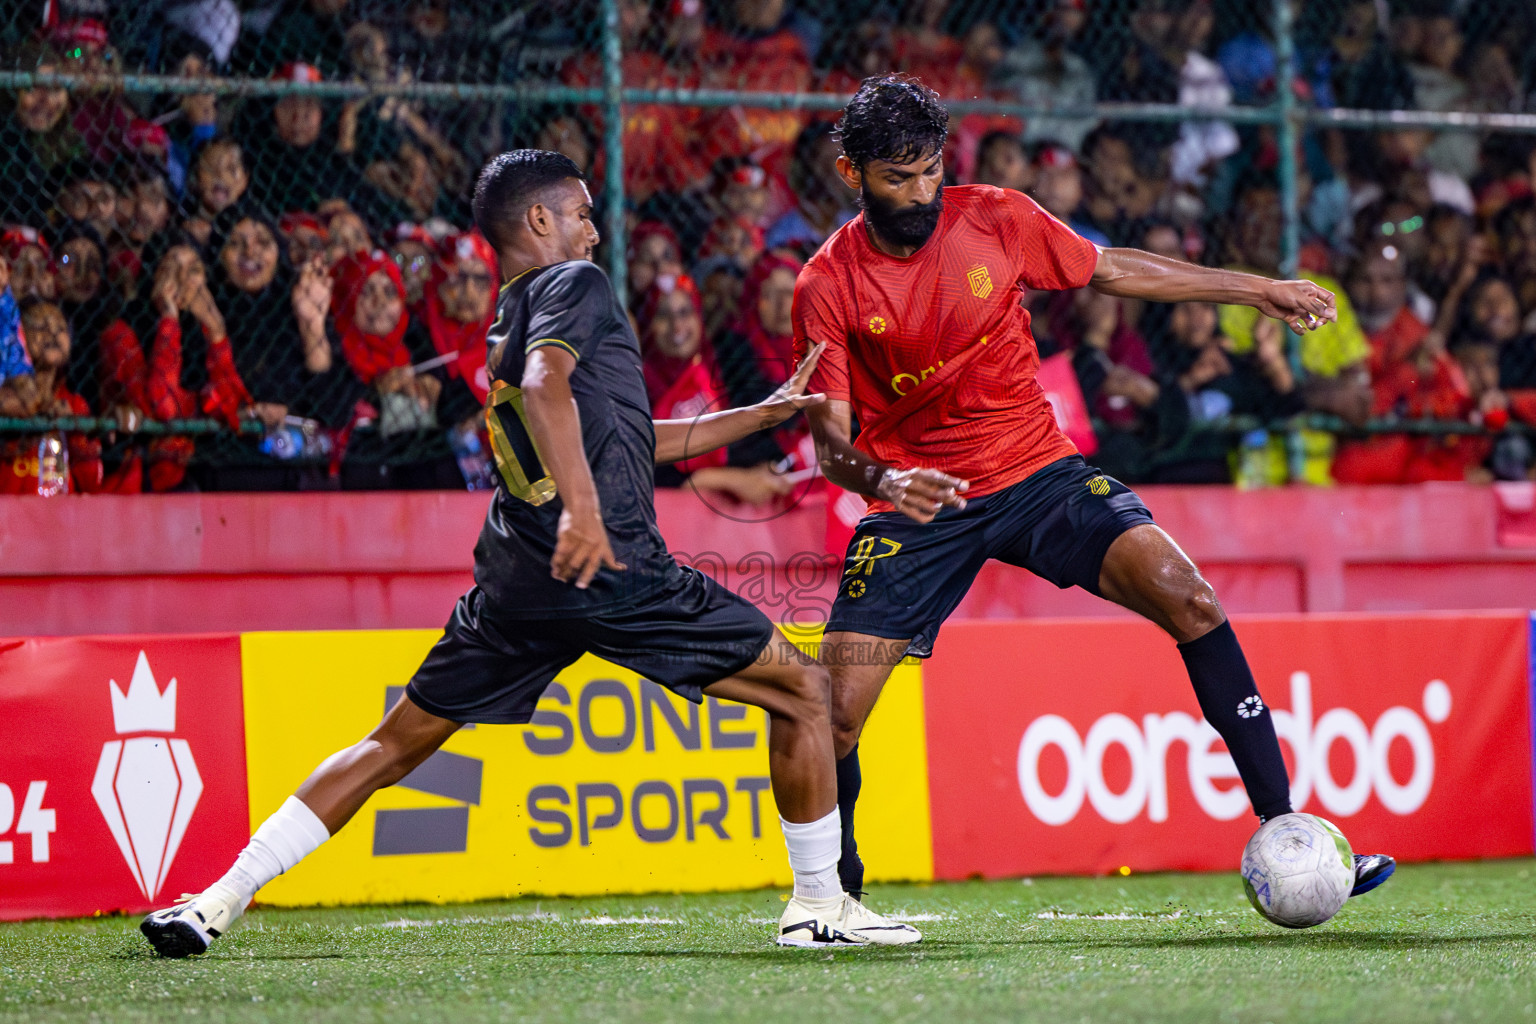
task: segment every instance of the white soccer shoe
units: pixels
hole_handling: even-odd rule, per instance
[[[238,893],[224,885],[216,883],[202,893],[185,895],[175,906],[151,913],[141,922],[140,929],[161,956],[169,958],[181,958],[206,952],[212,940],[225,933],[243,913],[245,902]]]
[[[846,893],[841,896],[823,900],[798,897],[791,898],[781,919],[777,943],[782,946],[822,948],[903,945],[919,942],[922,936],[918,930],[907,924],[896,922],[875,913]]]

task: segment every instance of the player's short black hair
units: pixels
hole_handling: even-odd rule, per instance
[[[582,172],[569,157],[553,151],[536,149],[518,149],[497,155],[483,169],[477,181],[472,202],[474,220],[482,235],[497,249],[510,242],[509,234],[515,224],[546,189],[568,179],[585,180]]]
[[[949,114],[937,94],[914,77],[902,74],[889,74],[865,79],[836,124],[836,134],[845,154],[854,166],[860,168],[877,159],[902,164],[942,150],[948,135]]]

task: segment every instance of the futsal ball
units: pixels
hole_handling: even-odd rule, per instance
[[[1273,923],[1290,928],[1305,928],[1322,924],[1335,915],[1347,899],[1354,884],[1353,856],[1349,843],[1335,825],[1319,816],[1290,812],[1265,822],[1245,846],[1240,866],[1246,895],[1257,912]]]

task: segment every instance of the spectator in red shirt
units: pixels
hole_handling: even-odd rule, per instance
[[[27,417],[86,417],[92,412],[83,398],[69,389],[65,377],[71,351],[71,338],[68,323],[62,311],[50,302],[32,301],[22,309],[22,320],[33,371],[23,390],[21,379],[10,379],[0,386],[0,409],[7,415]],[[106,491],[129,493],[138,491],[138,463],[127,463],[109,478],[103,472],[100,440],[72,430],[65,437],[70,463],[70,490],[79,493]],[[0,445],[0,494],[37,494],[39,436],[7,437]]]
[[[212,298],[202,260],[190,245],[172,247],[156,268],[146,317],[136,317],[136,325],[117,317],[100,335],[102,407],[129,407],[159,421],[205,416],[214,417],[235,428],[245,415],[258,413],[235,364],[223,313]],[[149,447],[147,472],[150,489],[163,492],[181,485],[193,451],[193,442],[184,436],[158,439]]]
[[[735,0],[731,7],[731,34],[703,84],[716,88],[789,93],[806,92],[811,88],[813,77],[809,56],[801,38],[789,28],[786,0]],[[702,118],[696,132],[705,160],[711,164],[721,157],[750,155],[767,167],[780,163],[809,119],[803,111],[732,107],[722,108]]]
[[[627,198],[640,205],[657,192],[681,192],[702,176],[709,159],[699,154],[694,133],[696,110],[675,105],[637,104],[624,108],[624,173]],[[649,46],[652,35],[651,5],[643,0],[624,0],[620,6],[620,23],[623,52],[621,74],[624,87],[648,89],[697,87],[700,83],[695,70],[674,68]],[[602,56],[597,52],[588,50],[564,66],[560,75],[565,84],[577,87],[601,86],[603,79]],[[599,138],[603,129],[601,109],[585,106],[580,114]]]
[[[123,101],[121,88],[113,81],[117,54],[111,46],[106,27],[101,21],[89,18],[77,18],[60,23],[50,34],[49,42],[62,56],[62,70],[67,73],[93,77],[93,84],[74,93],[72,123],[84,141],[90,157],[103,164],[110,164],[119,156],[134,115]]]

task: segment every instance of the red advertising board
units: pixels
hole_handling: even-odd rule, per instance
[[[238,635],[227,636],[75,638],[0,640],[0,920],[141,911],[167,903],[184,891],[199,891],[223,872],[244,844],[249,832],[241,687],[241,655]]]
[[[1135,621],[961,622],[947,625],[924,674],[936,878],[1184,869],[1233,869],[1256,823],[1223,743],[1203,720],[1175,645],[1153,626]],[[1530,626],[1525,614],[1243,618],[1235,624],[1266,703],[1270,705],[1291,772],[1293,805],[1334,821],[1361,852],[1387,852],[1407,861],[1530,854],[1533,846]]]

